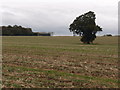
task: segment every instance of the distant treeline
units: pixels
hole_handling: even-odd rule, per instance
[[[0,35],[5,36],[49,36],[53,35],[53,32],[33,32],[31,28],[26,28],[21,26],[15,25],[13,26],[10,25],[6,26],[1,26],[0,29]]]
[[[25,28],[21,26],[17,26],[17,25],[12,26],[8,25],[10,26],[3,26],[1,27],[2,29],[1,28],[2,32],[2,36],[30,36],[34,34],[35,33],[33,33],[31,28]]]

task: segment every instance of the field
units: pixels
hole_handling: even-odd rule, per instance
[[[118,82],[118,37],[97,37],[93,44],[91,45],[83,44],[79,41],[79,37],[61,36],[46,37],[36,36],[4,36],[3,39],[3,43],[2,41],[3,48],[2,53],[3,51],[2,78],[3,82],[2,83],[2,87],[5,88],[118,88],[118,85],[120,82]]]

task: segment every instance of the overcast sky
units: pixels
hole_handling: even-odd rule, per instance
[[[1,4],[0,11],[2,14],[0,14],[0,17],[2,17],[2,23],[0,23],[2,25],[19,25],[32,28],[33,31],[40,32],[52,32],[56,33],[53,35],[72,35],[71,31],[70,33],[69,30],[69,26],[73,21],[76,17],[89,11],[94,11],[96,15],[96,23],[103,28],[103,32],[97,34],[100,34],[98,35],[108,34],[110,33],[114,35],[118,34],[118,1],[120,0],[0,0]]]

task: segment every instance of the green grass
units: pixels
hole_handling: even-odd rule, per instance
[[[31,88],[63,88],[99,88],[117,88],[119,83],[118,80],[118,37],[97,37],[97,38],[94,42],[94,44],[89,44],[91,45],[84,44],[79,41],[79,37],[72,37],[68,36],[62,37],[64,36],[58,37],[51,37],[31,36],[4,36],[3,39],[3,87],[11,88],[9,87],[18,88],[24,87]]]

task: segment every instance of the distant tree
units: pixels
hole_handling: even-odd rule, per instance
[[[5,36],[29,36],[33,35],[32,29],[30,28],[25,28],[21,26],[17,26],[17,25],[12,26],[8,25],[10,26],[2,26],[2,35]]]
[[[107,35],[103,35],[106,36],[112,36],[112,34],[105,34]]]
[[[72,25],[71,23],[69,28],[70,32],[73,32],[81,36],[82,36],[81,40],[84,44],[85,43],[89,44],[93,42],[93,39],[94,41],[96,37],[96,33],[99,31],[102,31],[102,27],[101,29],[100,26],[96,25],[95,20],[96,18],[94,12],[90,11],[78,17],[75,17],[77,18],[73,21]]]
[[[12,27],[17,28],[20,26],[15,25]]]
[[[12,28],[12,26],[10,25],[8,25],[8,28]]]

